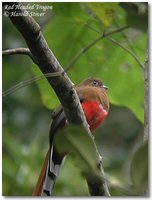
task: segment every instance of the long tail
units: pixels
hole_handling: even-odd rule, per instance
[[[52,191],[57,177],[59,174],[60,169],[64,161],[65,156],[59,154],[53,146],[52,146],[51,150],[48,150],[48,151],[45,158],[38,181],[32,195],[35,196],[51,196]]]

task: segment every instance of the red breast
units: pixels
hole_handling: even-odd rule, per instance
[[[105,119],[108,113],[103,107],[100,103],[92,101],[88,101],[86,102],[82,102],[82,106],[84,113],[86,117],[86,119],[90,127],[90,130],[93,131],[101,125],[101,124]]]
[[[108,114],[109,108],[109,102],[107,94],[107,87],[104,86],[100,80],[94,79],[90,78],[92,79],[88,79],[81,84],[76,87],[76,90],[80,99],[85,116],[88,123],[90,127],[90,130],[93,131],[100,126],[105,119]]]

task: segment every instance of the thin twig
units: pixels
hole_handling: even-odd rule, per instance
[[[110,37],[106,37],[106,38],[115,44],[121,47],[122,48],[132,56],[137,62],[141,67],[144,71],[144,66],[134,52],[133,52],[122,44]]]
[[[128,28],[127,24],[126,26],[124,26],[118,29],[116,29],[112,31],[105,33],[105,32],[103,33],[98,37],[94,40],[92,41],[78,52],[72,60],[70,61],[65,70],[67,72],[73,65],[83,53],[84,53],[96,43],[102,39],[112,34],[117,33],[127,28]]]
[[[15,49],[10,49],[2,51],[2,55],[4,56],[13,55],[19,54],[23,54],[27,55],[32,56],[30,50],[27,48],[13,48]]]
[[[30,48],[13,48],[15,49],[10,49],[2,51],[2,56],[18,55],[27,55],[32,59],[35,64],[36,62],[31,53],[29,49]]]
[[[121,32],[122,37],[124,38],[127,43],[129,48],[134,52],[134,48],[132,44],[127,36],[123,30]],[[118,29],[119,27],[118,23],[114,20],[115,25]]]
[[[121,47],[122,48],[130,54],[138,63],[142,68],[144,71],[144,66],[136,55],[136,54],[126,47],[117,41],[112,38],[108,37],[110,34],[107,35],[107,33],[105,37],[110,40],[114,43]],[[100,32],[87,24],[87,28],[88,27],[92,30],[98,33],[100,33]],[[128,39],[126,36],[123,31],[124,29],[125,28],[120,28],[120,31],[118,28],[119,32],[123,33],[123,35],[124,37]],[[128,40],[126,41],[130,42]]]
[[[20,82],[17,84],[13,86],[7,90],[2,93],[2,97],[4,98],[9,95],[13,93],[19,89],[20,89],[26,86],[30,85],[30,84],[41,80],[46,78],[47,77],[53,77],[61,75],[63,75],[61,74],[65,72],[63,71],[59,72],[49,73],[43,75],[37,76],[27,80]]]

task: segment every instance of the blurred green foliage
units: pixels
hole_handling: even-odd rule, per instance
[[[147,183],[148,177],[148,148],[148,144],[147,142],[139,146],[134,155],[131,165],[131,171],[130,169],[131,177],[132,181],[135,186],[136,190],[141,193],[143,193],[147,190],[148,182]]]
[[[92,12],[93,11],[98,18],[102,21],[105,26],[110,26],[112,22],[117,11],[118,3],[114,2],[110,2],[107,4],[108,3],[95,2],[97,3],[92,2],[88,2],[87,4],[88,8],[89,6]]]
[[[125,50],[114,44],[106,38],[104,38],[90,48],[73,64],[68,72],[69,76],[74,83],[78,83],[90,76],[94,76],[102,79],[109,88],[109,96],[111,104],[109,115],[101,128],[96,131],[95,138],[98,148],[102,155],[104,167],[109,179],[109,184],[111,195],[143,195],[143,192],[137,190],[130,177],[130,167],[135,151],[143,139],[144,99],[144,75],[140,66],[132,56],[128,54]],[[34,84],[23,88],[7,96],[3,100],[3,195],[31,195],[33,189],[37,179],[46,152],[48,148],[48,136],[51,118],[51,110],[60,103],[45,79]],[[53,52],[63,67],[65,68],[79,51],[99,36],[99,31],[100,33],[111,31],[127,24],[129,28],[110,36],[128,48],[135,53],[140,61],[144,64],[146,51],[147,31],[147,3],[118,3],[114,6],[108,3],[99,3],[101,12],[106,13],[105,8],[114,10],[114,15],[111,15],[111,19],[105,17],[101,14],[93,2],[90,6],[86,3],[44,3],[41,5],[53,5],[53,10],[47,10],[45,16],[35,18],[41,25],[44,36]],[[29,79],[35,75],[41,75],[41,73],[28,57],[21,55],[9,56],[3,58],[3,92],[17,83]],[[74,163],[73,158],[68,157],[62,169],[54,191],[54,195],[65,196],[84,196],[88,195],[88,190],[86,182],[79,169]],[[3,49],[8,49],[18,47],[26,46],[25,42],[7,17],[3,17]],[[137,163],[146,162],[143,158],[139,156]],[[135,177],[141,174],[140,168]],[[147,150],[142,154],[147,156]],[[140,187],[144,187],[141,183]]]

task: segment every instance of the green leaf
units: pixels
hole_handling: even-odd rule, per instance
[[[74,166],[74,161],[71,156],[68,156],[65,161],[60,172],[60,174],[57,179],[53,192],[53,196],[61,196],[62,193],[62,196],[89,196],[88,187],[85,178],[82,176],[81,171],[75,164]]]
[[[82,22],[86,23],[85,22],[88,18],[88,16],[87,15],[83,15],[83,10],[79,7],[81,6],[80,3],[73,2],[69,2],[65,3],[61,2],[59,3],[55,3],[51,4],[53,5],[53,10],[56,14],[61,16],[62,18],[66,18],[66,20],[70,22],[70,21],[72,22],[73,21],[79,23],[84,23]]]
[[[145,192],[148,186],[148,144],[146,141],[146,143],[140,146],[135,153],[132,161],[131,166],[130,172],[132,181],[134,185],[138,192],[139,191],[142,195]]]
[[[70,125],[61,131],[59,131],[55,139],[55,145],[60,153],[70,152],[71,155],[75,157],[76,164],[77,164],[83,173],[87,174],[91,174],[97,176],[99,175],[98,164],[99,161],[98,158],[95,144],[91,135],[87,134],[85,130],[79,126],[71,125]]]
[[[90,2],[86,4],[88,5],[88,6],[96,15],[103,23],[106,26],[110,26],[116,13],[118,5],[119,4],[115,2],[115,3],[110,2],[108,3],[94,2]]]
[[[41,96],[42,102],[46,107],[50,109],[54,109],[58,104],[59,106],[59,101],[54,91],[46,79],[46,78],[43,79],[36,82],[40,92]],[[32,70],[32,71],[36,77],[43,76],[42,72],[40,70],[37,66],[33,65]]]
[[[68,72],[68,75],[75,84],[79,84],[84,79],[91,76],[94,76],[102,80],[109,88],[109,94],[110,102],[116,105],[124,106],[130,109],[141,122],[144,123],[144,74],[139,65],[134,58],[123,49],[105,38],[96,43],[83,54],[79,58],[73,65]],[[88,28],[87,24],[97,30],[102,32],[101,25],[98,20],[90,20],[88,13],[83,10],[79,3],[74,4],[74,6],[70,5],[70,8],[71,17],[63,17],[64,11],[60,12],[61,8],[69,5],[65,3],[59,6],[58,4],[58,10],[57,14],[44,30],[44,35],[51,49],[63,67],[65,68],[78,52],[99,36],[98,33]],[[122,33],[117,33],[112,35],[113,38],[127,47],[135,53],[142,63],[144,63],[147,38],[147,34],[133,29],[124,30],[127,40]],[[44,81],[41,81],[37,84],[44,84],[43,86],[39,86],[44,105],[50,108],[56,107],[59,102],[54,94],[53,90],[50,90],[50,86]],[[126,14],[124,10],[118,6],[117,22],[123,26],[125,25]],[[74,7],[76,8],[76,12],[74,11]],[[60,31],[62,33],[59,38]],[[81,19],[81,24],[79,19]]]

